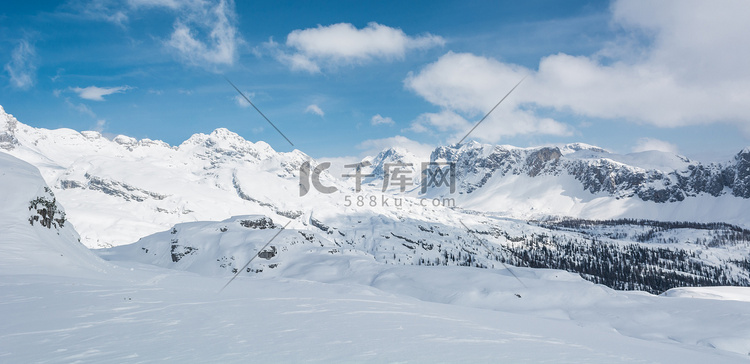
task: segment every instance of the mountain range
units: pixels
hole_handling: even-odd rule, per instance
[[[322,163],[297,150],[287,153],[276,152],[265,142],[251,142],[224,128],[208,134],[196,134],[176,147],[149,139],[138,140],[122,135],[107,139],[100,132],[38,129],[25,125],[0,109],[0,149],[37,167],[80,234],[81,242],[91,248],[114,248],[110,254],[122,254],[145,263],[186,270],[228,275],[247,254],[245,247],[219,244],[210,250],[191,237],[178,238],[163,232],[195,229],[184,224],[216,224],[205,239],[221,241],[221,227],[255,219],[242,216],[260,216],[271,221],[290,221],[296,241],[336,249],[352,249],[385,263],[415,265],[461,265],[496,268],[506,263],[519,266],[565,269],[614,288],[662,292],[672,287],[698,285],[748,285],[750,279],[748,218],[743,212],[750,208],[750,148],[739,152],[732,161],[704,164],[674,154],[653,152],[620,155],[583,143],[529,148],[473,143],[436,147],[427,160],[401,147],[390,148],[362,161],[362,186],[358,192],[355,179],[320,170],[320,184],[336,190],[327,194],[314,188],[303,194],[300,170],[307,163],[314,168]],[[421,163],[454,165],[454,192],[446,184],[421,191]],[[411,179],[403,192],[395,184],[394,166]],[[263,261],[254,271],[270,271]],[[281,245],[274,247],[282,256]]]

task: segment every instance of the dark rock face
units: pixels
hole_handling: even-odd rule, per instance
[[[15,135],[7,131],[5,132],[0,133],[0,149],[8,150],[12,150],[18,143],[17,138],[16,140]]]
[[[735,160],[735,164],[733,169],[734,173],[731,186],[733,195],[745,198],[750,198],[750,149],[746,149],[736,155]],[[727,174],[727,179],[731,177],[728,172]]]
[[[15,146],[19,144],[15,134],[15,131],[17,127],[17,122],[15,118],[9,117],[5,125],[0,127],[0,149],[11,150],[15,148]],[[2,109],[0,107],[0,112]]]
[[[526,164],[528,168],[528,176],[534,177],[537,175],[547,166],[548,162],[556,163],[562,155],[561,151],[557,148],[552,148],[544,147],[529,154],[526,161]]]
[[[172,239],[171,241],[170,252],[172,261],[175,263],[179,262],[181,259],[187,255],[192,255],[199,249],[194,247],[181,245],[178,244],[178,239]]]
[[[275,246],[271,246],[270,249],[264,250],[258,253],[258,257],[264,259],[269,260],[275,256],[277,255],[277,250]]]
[[[253,220],[241,220],[240,223],[243,227],[247,228],[256,229],[271,229],[275,228],[275,224],[273,223],[272,219],[264,216],[262,216],[257,219]]]
[[[150,199],[163,200],[169,196],[136,187],[123,182],[116,181],[103,178],[86,173],[83,177],[87,180],[84,182],[73,180],[60,180],[59,185],[60,189],[68,189],[79,188],[100,191],[105,194],[121,198],[127,201],[137,201],[141,202]]]
[[[724,164],[703,164],[694,162],[689,164],[682,170],[668,170],[644,169],[617,162],[607,158],[607,153],[599,148],[587,148],[593,153],[597,153],[598,157],[581,158],[566,158],[558,147],[547,147],[526,149],[500,146],[491,146],[474,143],[469,145],[440,147],[434,150],[431,156],[432,160],[455,161],[460,193],[471,193],[483,187],[491,178],[509,175],[527,175],[531,177],[568,175],[580,182],[583,188],[593,194],[605,193],[616,198],[636,197],[642,200],[662,203],[682,201],[686,198],[706,194],[717,197],[728,193],[736,197],[750,198],[750,147],[735,155],[734,161]]]

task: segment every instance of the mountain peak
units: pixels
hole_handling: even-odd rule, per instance
[[[599,153],[610,153],[610,152],[602,148],[592,145],[579,142],[571,143],[560,146],[560,150],[564,156],[565,155],[570,154],[584,150]]]
[[[240,144],[240,145],[248,143],[253,144],[237,134],[225,128],[217,128],[209,134],[199,133],[194,134],[182,144],[192,144],[196,145],[203,144],[210,146],[218,145],[223,146],[228,146]]]
[[[123,135],[117,135],[113,140],[115,143],[126,146],[133,146],[138,144],[138,140],[132,137],[127,136]]]
[[[223,128],[218,128],[209,134],[209,136],[214,138],[231,139],[240,139],[244,142],[246,140],[236,133],[233,132],[226,128],[221,127]]]
[[[15,135],[15,131],[17,127],[18,122],[16,118],[9,114],[5,113],[4,109],[0,105],[0,149],[9,150],[13,149],[18,143],[18,141]]]

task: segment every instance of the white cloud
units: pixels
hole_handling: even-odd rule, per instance
[[[100,132],[100,133],[104,131],[107,121],[98,117],[91,108],[86,105],[81,103],[75,104],[68,99],[67,96],[64,100],[67,105],[80,113],[88,116],[97,121],[93,129],[95,131]]]
[[[286,64],[293,70],[313,73],[320,72],[321,65],[331,68],[343,65],[360,64],[377,59],[390,60],[403,58],[407,51],[414,49],[427,49],[432,47],[445,45],[445,41],[442,37],[433,35],[429,33],[417,36],[408,36],[402,30],[372,22],[360,30],[348,23],[341,23],[313,28],[295,30],[287,35],[286,46],[291,52],[284,51],[277,43],[271,41],[265,45],[269,48],[274,49],[274,56],[281,62]]]
[[[17,47],[11,52],[11,59],[4,67],[10,78],[11,85],[20,89],[28,89],[33,86],[36,69],[36,53],[34,45],[24,39],[20,41]]]
[[[424,144],[410,139],[400,135],[396,136],[387,138],[366,140],[359,144],[356,148],[363,150],[364,154],[363,155],[373,156],[388,148],[396,148],[403,149],[428,162],[431,152],[436,148],[433,146],[428,144]]]
[[[750,1],[725,1],[720,4],[701,1],[637,1],[616,1],[612,6],[613,23],[621,27],[622,36],[595,54],[588,56],[556,54],[541,58],[537,71],[473,54],[448,53],[405,80],[405,86],[446,112],[456,113],[465,118],[479,119],[522,77],[528,76],[524,82],[483,124],[472,137],[495,141],[506,135],[525,134],[569,134],[571,128],[554,120],[540,118],[535,108],[548,108],[595,119],[618,119],[664,127],[674,127],[721,122],[734,124],[750,134],[750,69],[747,65],[750,53],[750,23],[745,15],[750,13]],[[426,114],[415,121],[412,130],[426,129],[428,125],[441,125],[434,114]]]
[[[388,117],[384,117],[379,114],[377,114],[371,118],[371,124],[374,125],[379,125],[383,124],[387,125],[391,125],[395,124],[394,120],[392,118]]]
[[[233,96],[232,98],[238,106],[239,106],[244,108],[252,106],[245,99],[242,95],[236,94],[238,95]],[[245,91],[244,93],[247,97],[251,99],[255,97],[255,93]]]
[[[190,1],[168,0],[127,0],[128,5],[133,8],[146,7],[165,7],[173,9],[177,9],[183,6],[187,3],[196,3],[196,1]]]
[[[87,106],[86,105],[81,103],[77,104],[72,103],[66,96],[65,100],[66,104],[70,107],[81,113],[89,116],[95,119],[97,118],[96,114]]]
[[[174,18],[172,30],[163,44],[172,51],[185,63],[215,71],[217,67],[233,65],[238,57],[238,49],[244,42],[238,32],[234,0],[129,0],[125,1],[111,0],[90,0],[88,1],[74,1],[66,5],[72,12],[64,15],[79,17],[92,20],[107,21],[118,25],[124,28],[133,14],[139,11],[158,9],[163,10]]]
[[[316,63],[304,55],[297,53],[286,53],[279,44],[273,41],[273,39],[269,39],[269,41],[263,44],[263,48],[269,50],[277,60],[286,65],[293,71],[305,71],[311,73],[320,73],[321,70],[317,63]],[[257,54],[262,54],[261,50],[257,48],[253,51]]]
[[[123,8],[123,2],[116,0],[75,0],[66,2],[61,8],[65,11],[61,15],[89,20],[109,22],[124,28],[129,19],[126,8]]]
[[[470,54],[449,52],[433,63],[424,67],[418,74],[411,74],[403,81],[406,87],[442,109],[439,113],[423,113],[412,123],[411,130],[418,132],[450,132],[452,141],[459,141],[516,84],[532,71],[519,66],[506,64],[495,60]],[[537,116],[534,112],[522,108],[518,90],[510,95],[469,137],[495,143],[503,137],[524,134],[537,134],[568,135],[572,133],[570,127],[551,119]]]
[[[189,64],[211,69],[220,66],[233,65],[238,57],[238,47],[243,42],[236,26],[236,15],[234,9],[234,3],[230,0],[221,0],[214,4],[207,2],[189,2],[190,6],[180,10],[181,14],[175,22],[171,36],[164,44],[176,51],[182,60]],[[157,2],[161,3],[172,3],[170,2]]]
[[[561,54],[549,56],[541,61],[535,82],[536,102],[559,109],[568,109],[583,115],[600,118],[622,118],[663,127],[674,127],[715,122],[747,123],[750,118],[750,110],[746,106],[750,101],[750,71],[746,65],[750,55],[750,38],[743,35],[750,34],[750,23],[745,15],[750,11],[750,3],[745,1],[728,1],[717,4],[699,1],[617,1],[612,8],[614,21],[632,35],[651,34],[651,44],[633,46],[631,42],[614,44],[602,52],[615,58],[601,60],[596,57],[577,57]],[[621,45],[622,49],[618,54],[610,50]],[[626,57],[623,53],[637,54],[639,57]]]
[[[320,68],[317,63],[313,61],[305,56],[301,54],[287,54],[282,52],[278,52],[276,57],[281,62],[288,65],[292,71],[305,71],[311,73],[319,73],[321,72]]]
[[[94,129],[94,131],[101,132],[99,133],[103,132],[106,125],[106,120],[104,119],[99,119],[98,121],[97,119],[96,125]]]
[[[449,110],[444,110],[438,113],[424,113],[418,116],[416,120],[412,124],[410,129],[413,131],[423,133],[437,134],[436,131],[441,132],[454,132],[467,131],[471,128],[471,124],[466,119],[454,112]]]
[[[89,100],[98,101],[104,101],[103,95],[105,96],[116,93],[121,93],[132,88],[129,86],[109,87],[111,88],[104,87],[90,86],[85,88],[75,87],[70,89],[76,93],[77,93],[80,98]]]
[[[324,116],[324,112],[323,111],[319,106],[315,104],[311,104],[305,109],[305,113],[312,113],[322,117]]]
[[[677,146],[671,143],[664,141],[656,139],[650,138],[642,138],[637,141],[636,145],[632,148],[632,152],[656,151],[669,152],[667,153],[678,154],[679,152]]]

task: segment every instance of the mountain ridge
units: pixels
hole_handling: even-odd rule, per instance
[[[304,162],[317,162],[301,151],[278,153],[264,141],[251,142],[222,127],[208,134],[197,133],[178,145],[172,146],[161,141],[118,136],[109,140],[97,131],[52,130],[32,128],[0,110],[0,148],[39,167],[45,179],[65,203],[87,246],[98,247],[128,243],[181,222],[205,220],[222,220],[234,215],[255,214],[300,216],[316,204],[319,213],[328,208],[344,211],[345,197],[353,201],[363,194],[384,199],[396,196],[418,199],[453,199],[458,209],[528,219],[538,219],[550,216],[593,219],[632,218],[726,222],[750,227],[750,221],[738,212],[750,206],[750,169],[750,148],[746,148],[731,161],[704,165],[679,156],[658,152],[618,155],[599,147],[583,143],[524,148],[473,142],[434,148],[429,159],[423,161],[403,147],[387,148],[367,161],[373,163],[365,173],[373,173],[373,177],[364,179],[362,193],[356,193],[353,179],[337,177],[324,170],[320,177],[324,186],[335,186],[338,192],[328,195],[313,191],[302,198],[299,194],[299,170]],[[421,162],[450,161],[456,162],[457,191],[452,195],[444,186],[420,194]],[[404,193],[392,188],[383,192],[385,165],[399,162],[413,163],[406,171],[413,182]],[[372,212],[397,216],[396,212],[380,206]],[[687,211],[704,206],[693,214]]]
[[[603,173],[618,168],[623,176],[666,176],[666,172],[629,165],[622,160],[689,169],[692,161],[657,153],[621,156],[581,143],[558,147],[521,148],[470,143],[436,148],[431,161],[456,160],[458,189],[452,195],[445,185],[422,193],[417,185],[402,193],[398,188],[382,189],[379,175],[356,190],[353,178],[341,179],[324,170],[314,178],[333,191],[327,194],[315,188],[301,195],[301,167],[319,163],[300,151],[278,153],[265,143],[252,143],[223,128],[208,134],[196,134],[178,146],[121,136],[110,141],[93,132],[35,129],[3,115],[8,152],[37,166],[80,233],[82,242],[93,249],[127,244],[128,256],[151,259],[142,247],[158,254],[163,260],[142,262],[178,268],[198,258],[208,270],[225,275],[230,266],[221,267],[223,256],[247,259],[249,247],[215,247],[193,240],[189,232],[177,237],[169,233],[175,226],[180,231],[204,231],[207,241],[222,241],[225,222],[233,216],[263,216],[270,221],[292,221],[283,241],[303,243],[331,250],[348,249],[380,262],[401,265],[453,265],[489,268],[508,263],[521,266],[566,269],[580,274],[586,279],[622,289],[639,289],[657,293],[676,286],[720,284],[748,285],[750,269],[746,259],[750,238],[743,229],[750,200],[727,192],[716,197],[705,192],[673,202],[640,199],[632,186],[664,185],[664,177],[640,184],[618,185],[617,173]],[[386,151],[372,168],[416,158],[394,149]],[[556,221],[583,221],[575,232],[557,227]],[[593,176],[589,189],[575,176],[578,167],[582,176]],[[647,219],[663,221],[649,225],[626,219]],[[666,220],[694,222],[680,225],[662,223]],[[722,222],[736,225],[701,225],[707,222]],[[234,227],[228,233],[246,232],[243,227]]]

